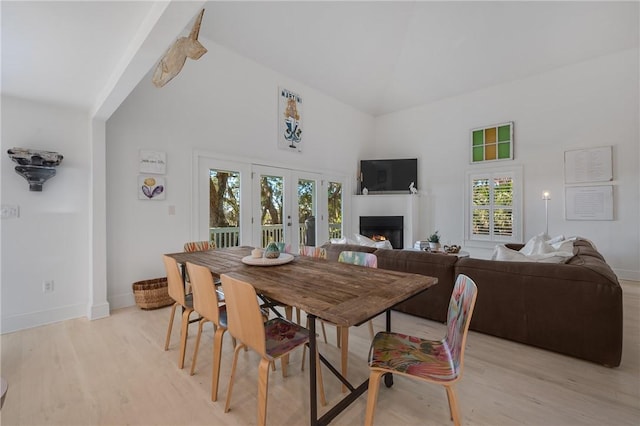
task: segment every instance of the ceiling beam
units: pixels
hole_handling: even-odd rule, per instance
[[[181,34],[205,4],[205,1],[193,1],[185,2],[176,0],[168,2],[155,2],[153,6],[118,63],[115,67],[108,81],[98,97],[91,111],[91,117],[106,121],[150,70],[155,66],[157,62],[171,45]]]

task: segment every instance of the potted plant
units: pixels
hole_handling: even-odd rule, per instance
[[[439,251],[440,249],[440,237],[438,231],[436,231],[433,233],[428,237],[429,247],[431,251]]]

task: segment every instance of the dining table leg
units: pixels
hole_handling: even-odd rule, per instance
[[[393,386],[393,375],[390,373],[386,373],[384,376],[384,382],[386,387],[389,388]],[[387,310],[386,313],[386,332],[391,332],[391,310]]]
[[[314,426],[318,424],[317,398],[317,382],[316,357],[315,355],[317,351],[316,332],[316,316],[309,314],[307,316],[309,323],[308,325],[309,329],[309,348],[310,354],[309,358],[310,390],[310,422],[311,426]]]

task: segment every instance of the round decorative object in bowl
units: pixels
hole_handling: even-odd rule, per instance
[[[452,254],[456,254],[460,252],[461,248],[459,245],[445,245],[444,247],[444,251],[447,253]]]
[[[280,255],[280,251],[277,244],[274,242],[270,242],[265,249],[264,256],[265,258],[270,259],[275,259],[279,257]]]

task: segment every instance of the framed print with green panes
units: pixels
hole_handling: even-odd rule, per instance
[[[513,160],[513,122],[509,122],[471,130],[471,148],[470,163],[480,163],[489,161],[506,160]]]

